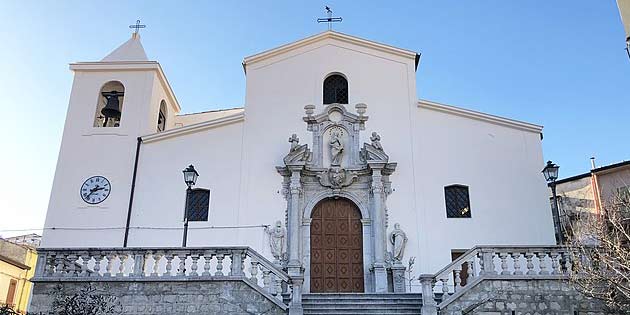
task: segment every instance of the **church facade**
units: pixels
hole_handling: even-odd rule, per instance
[[[246,76],[245,107],[181,115],[181,108],[158,61],[149,61],[137,34],[99,62],[71,63],[74,79],[42,243],[43,248],[179,247],[182,243],[186,189],[181,170],[191,164],[200,173],[194,187],[198,193],[202,219],[190,221],[186,238],[188,247],[221,246],[248,246],[286,270],[290,276],[303,279],[303,292],[388,292],[395,283],[391,277],[417,278],[418,274],[435,272],[476,245],[518,245],[541,246],[555,244],[553,226],[542,169],[542,126],[419,99],[415,79],[420,56],[415,52],[332,31],[328,31],[245,58],[242,65]],[[405,273],[411,262],[415,263],[413,273]]]

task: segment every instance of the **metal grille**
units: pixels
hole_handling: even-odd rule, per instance
[[[210,194],[210,190],[197,188],[190,191],[188,198],[188,221],[208,221],[209,206]]]
[[[445,194],[446,209],[448,218],[470,218],[471,216],[469,194],[469,190],[467,186],[457,185],[449,186],[444,188]]]
[[[325,79],[323,86],[323,103],[326,104],[338,103],[343,104],[348,104],[348,82],[343,76],[339,75],[332,75]]]

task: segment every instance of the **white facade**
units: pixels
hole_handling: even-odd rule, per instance
[[[540,171],[543,166],[541,143],[542,127],[418,99],[416,91],[416,53],[329,31],[245,59],[246,99],[244,108],[178,116],[179,106],[158,63],[141,56],[139,37],[134,37],[105,61],[71,64],[75,77],[44,233],[42,247],[119,247],[123,244],[134,171],[137,137],[141,138],[129,227],[128,246],[180,246],[182,239],[182,224],[185,193],[181,170],[192,163],[200,174],[196,186],[211,190],[209,222],[191,222],[187,246],[248,245],[272,259],[263,226],[286,220],[287,202],[283,195],[282,177],[275,171],[289,151],[288,137],[294,133],[312,149],[315,145],[303,119],[305,105],[314,103],[316,115],[324,110],[322,95],[323,80],[332,73],[342,74],[348,80],[348,112],[355,113],[354,104],[366,103],[368,118],[359,143],[369,143],[372,131],[378,132],[390,162],[398,163],[390,178],[392,191],[386,200],[387,234],[399,222],[408,237],[403,263],[416,256],[415,274],[435,272],[451,260],[451,251],[470,248],[476,245],[549,245],[555,242],[545,183]],[[125,86],[125,93],[120,127],[92,127],[99,90],[108,81],[119,81]],[[454,183],[469,186],[471,218],[446,218],[444,187]],[[79,189],[84,180],[94,175],[104,175],[112,184],[111,195],[99,205],[88,205],[81,200]],[[168,104],[166,132],[156,133],[157,114],[162,99]],[[304,233],[289,235],[300,244],[300,256],[307,252]]]

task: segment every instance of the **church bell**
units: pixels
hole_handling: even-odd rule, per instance
[[[106,103],[105,107],[101,111],[102,115],[107,119],[111,118],[120,119],[121,115],[119,98],[125,94],[123,92],[111,91],[109,92],[102,92],[102,96],[106,98]]]

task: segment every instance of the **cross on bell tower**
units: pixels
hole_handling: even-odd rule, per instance
[[[318,18],[317,21],[319,23],[328,23],[328,30],[332,30],[332,23],[337,22],[342,22],[342,17],[334,17],[332,16],[333,12],[328,6],[325,6],[325,9],[328,16],[326,17],[328,18]]]
[[[133,32],[133,37],[136,37],[139,32],[139,29],[145,28],[147,26],[145,25],[140,24],[140,20],[137,20],[135,25],[129,25],[130,30],[131,29],[135,29],[134,34]]]

